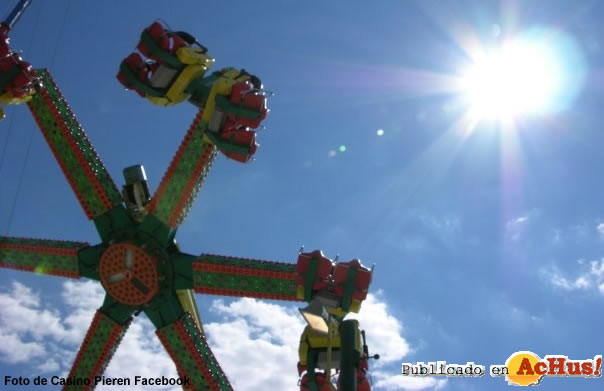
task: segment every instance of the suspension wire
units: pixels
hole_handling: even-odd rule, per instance
[[[36,127],[36,124],[31,128],[30,132],[28,144],[18,180],[14,199],[12,204],[7,226],[6,228],[5,235],[9,234],[17,202],[21,189],[25,170],[29,159],[29,155],[33,139],[33,135]],[[59,32],[52,53],[49,68],[53,67],[59,44],[63,35],[71,2],[71,0],[68,0],[63,17],[63,20],[60,26]],[[38,20],[36,19],[34,34],[37,29],[37,24]],[[38,11],[38,16],[40,13],[41,6]]]
[[[54,63],[58,49],[59,44],[61,41],[65,29],[66,21],[67,23],[67,18],[71,4],[71,0],[67,0],[67,4],[59,32],[59,33],[55,42],[55,45],[53,49],[53,52],[50,63],[49,68],[50,70],[54,65]]]
[[[8,235],[11,227],[12,221],[14,216],[14,212],[16,208],[16,204],[19,197],[22,181],[27,163],[33,139],[34,127],[32,127],[30,132],[29,139],[27,147],[25,154],[25,158],[21,168],[20,174],[18,178],[18,182],[15,194],[11,208],[6,229],[5,235]]]
[[[8,127],[7,132],[6,141],[3,146],[2,151],[0,154],[0,174],[2,171],[2,169],[5,156],[8,144],[9,144],[11,137],[14,119],[16,113],[12,113],[11,109],[10,113],[8,121]]]

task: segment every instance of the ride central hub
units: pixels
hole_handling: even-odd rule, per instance
[[[103,254],[100,259],[99,270],[101,282],[108,294],[119,302],[127,305],[136,306],[148,303],[154,297],[158,291],[160,275],[158,268],[159,263],[157,259],[149,254],[142,248],[130,243],[119,243],[110,246]]]

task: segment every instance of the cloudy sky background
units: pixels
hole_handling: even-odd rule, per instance
[[[16,27],[11,41],[35,67],[49,67],[117,185],[121,187],[123,167],[144,163],[152,190],[156,187],[194,115],[193,106],[159,108],[122,89],[115,77],[120,61],[134,50],[141,30],[160,17],[175,29],[189,31],[211,50],[218,66],[239,66],[257,74],[275,95],[269,102],[271,113],[258,137],[260,145],[254,162],[246,166],[219,157],[177,239],[185,252],[233,255],[293,262],[301,244],[345,261],[356,258],[376,266],[370,294],[359,316],[373,352],[383,357],[371,367],[375,390],[503,390],[509,387],[502,378],[458,379],[416,379],[399,376],[401,362],[445,360],[450,363],[502,364],[515,351],[530,350],[539,355],[562,354],[580,360],[603,354],[604,244],[601,108],[604,87],[603,4],[591,1],[385,1],[374,4],[275,2],[201,5],[197,2],[109,2],[36,0]],[[558,111],[541,116],[518,118],[516,132],[501,132],[494,123],[481,123],[469,134],[458,123],[465,110],[446,83],[468,64],[467,42],[473,38],[486,46],[536,27],[558,31],[573,47],[572,85]],[[20,376],[65,374],[103,294],[98,284],[3,270],[0,276],[0,375]],[[0,128],[0,235],[99,242],[92,223],[87,221],[25,106],[9,108]],[[298,339],[303,326],[295,305],[279,302],[197,296],[211,346],[237,390],[279,389],[295,390]],[[106,373],[110,376],[175,376],[175,370],[156,339],[151,324],[142,317],[134,322]],[[543,379],[543,390],[601,390],[603,379]],[[13,2],[4,2],[0,8],[5,16]]]

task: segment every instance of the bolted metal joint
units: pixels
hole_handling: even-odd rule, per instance
[[[150,200],[150,195],[147,183],[147,179],[143,165],[134,165],[126,168],[123,171],[125,182],[122,190],[122,194],[128,210],[134,219],[141,221],[145,214],[146,214],[145,207]]]

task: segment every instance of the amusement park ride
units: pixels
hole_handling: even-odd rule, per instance
[[[199,111],[155,193],[151,197],[143,167],[139,165],[124,168],[125,185],[119,192],[49,73],[46,69],[34,69],[9,47],[9,32],[30,2],[21,0],[0,28],[0,103],[5,104],[26,103],[88,218],[93,221],[102,242],[94,245],[82,242],[0,237],[0,267],[73,278],[84,277],[99,281],[106,292],[104,302],[95,315],[73,364],[65,390],[94,389],[93,378],[102,374],[133,318],[143,312],[157,329],[156,334],[174,362],[179,375],[191,380],[191,390],[230,390],[231,386],[206,342],[193,293],[310,302],[301,312],[308,324],[301,335],[298,367],[300,390],[370,391],[368,365],[369,353],[358,321],[344,319],[349,312],[358,312],[367,294],[373,272],[357,260],[336,263],[324,256],[321,251],[300,252],[296,264],[206,254],[192,255],[181,252],[175,240],[176,231],[186,216],[218,152],[236,161],[247,162],[256,150],[255,131],[267,114],[266,97],[260,79],[244,70],[225,68],[206,76],[215,59],[188,33],[171,31],[156,21],[142,32],[137,48],[140,53],[132,53],[121,63],[117,77],[121,84],[157,105],[166,106],[188,101],[198,107]]]

